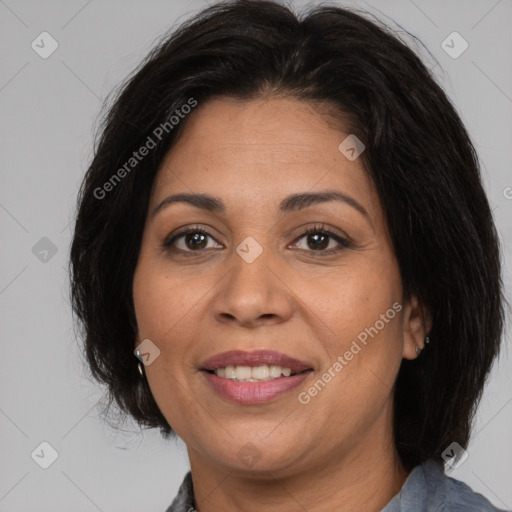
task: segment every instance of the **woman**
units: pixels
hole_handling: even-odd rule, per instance
[[[211,6],[166,37],[125,85],[109,111],[95,155],[82,186],[71,254],[73,307],[84,328],[86,353],[93,376],[108,386],[111,399],[143,426],[159,428],[165,438],[176,434],[186,443],[191,468],[168,512],[258,510],[358,511],[497,510],[485,497],[444,473],[443,462],[456,465],[466,454],[472,418],[494,359],[498,356],[503,323],[499,244],[489,205],[480,181],[478,160],[466,130],[451,103],[417,56],[386,28],[342,7],[318,7],[302,18],[274,2],[239,0]]]

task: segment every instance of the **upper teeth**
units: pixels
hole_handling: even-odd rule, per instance
[[[272,365],[270,366],[264,365],[254,367],[244,366],[229,366],[215,370],[215,374],[220,377],[231,379],[243,380],[251,382],[266,380],[269,380],[281,377],[282,374],[286,377],[290,376],[292,372],[290,368],[284,368],[280,366]]]

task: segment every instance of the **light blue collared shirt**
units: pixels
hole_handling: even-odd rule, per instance
[[[512,512],[510,509],[500,509],[491,504],[483,495],[472,490],[468,485],[445,474],[443,464],[430,459],[415,467],[411,472],[400,490],[380,512]],[[191,474],[190,470],[186,475],[176,497],[166,512],[196,512]]]
[[[430,459],[420,465],[416,466],[405,481],[401,489],[380,512],[512,512],[508,510],[496,508],[490,501],[481,494],[474,491],[466,484],[445,474],[443,464]]]

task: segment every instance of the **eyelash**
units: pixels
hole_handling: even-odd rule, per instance
[[[346,239],[325,228],[323,224],[321,225],[316,225],[305,230],[300,236],[296,238],[296,241],[313,234],[319,234],[326,235],[340,244],[338,247],[327,250],[306,250],[306,252],[310,252],[315,254],[315,256],[329,256],[337,253],[347,248],[351,247],[351,243]],[[189,227],[167,238],[162,245],[162,248],[167,251],[175,253],[180,252],[188,256],[197,253],[203,252],[203,250],[189,250],[185,251],[181,249],[177,249],[171,246],[180,238],[188,234],[201,234],[212,237],[207,230],[198,226],[194,227]]]

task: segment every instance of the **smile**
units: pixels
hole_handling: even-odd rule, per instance
[[[312,365],[275,351],[263,350],[249,352],[234,350],[216,355],[203,362],[200,369],[212,389],[223,398],[233,402],[247,404],[257,404],[271,401],[300,385],[313,371]]]
[[[288,377],[296,374],[289,368],[285,368],[275,365],[268,366],[270,365],[253,366],[255,367],[241,365],[235,366],[230,365],[226,367],[220,367],[214,372],[217,376],[238,381],[255,382],[272,380],[282,377],[280,376]]]

